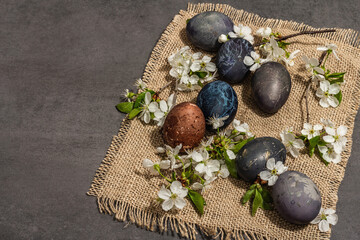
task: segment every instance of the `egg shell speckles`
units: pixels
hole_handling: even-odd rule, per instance
[[[251,51],[254,51],[254,49],[250,42],[244,39],[238,38],[234,39],[231,39],[223,44],[219,50],[217,55],[216,62],[219,74],[221,77],[221,79],[230,83],[241,83],[245,77],[249,72],[250,67],[245,65],[243,61],[244,61],[245,56],[250,55]]]
[[[318,214],[321,208],[321,196],[320,192],[318,188],[315,184],[309,177],[302,173],[295,171],[287,171],[281,174],[272,189],[272,196],[274,203],[275,208],[282,217],[286,220],[292,223],[297,224],[307,224],[313,220]]]
[[[270,137],[260,137],[253,140],[244,145],[237,154],[236,159],[237,172],[239,177],[246,181],[251,182],[255,181],[257,177],[260,172],[267,169],[266,164],[268,159],[273,158],[275,159],[275,162],[280,161],[284,163],[286,158],[286,149],[284,145],[277,139]]]
[[[206,120],[210,119],[210,118],[215,116],[219,118],[229,116],[224,122],[224,126],[221,128],[224,128],[232,122],[235,117],[237,111],[238,105],[238,99],[236,93],[232,87],[227,83],[219,80],[206,84],[198,94],[196,103],[202,111],[204,115]],[[212,126],[207,123],[207,129],[212,131]]]
[[[267,113],[274,113],[278,111],[286,102],[289,96],[291,88],[291,78],[289,73],[285,67],[281,64],[276,62],[269,62],[262,65],[254,74],[251,81],[251,86],[252,92],[255,102],[259,107],[262,110]]]
[[[183,144],[182,150],[190,149],[198,145],[201,141],[205,134],[206,129],[205,126],[205,120],[204,116],[202,112],[198,106],[192,103],[184,102],[177,105],[170,111],[165,120],[162,131],[163,138],[166,144],[170,145],[171,147],[175,147],[180,144]]]
[[[233,30],[233,23],[231,19],[223,13],[212,11],[208,11],[199,14],[190,19],[186,26],[186,30],[188,38],[195,46],[207,51],[217,51],[221,45],[218,41],[218,37],[222,34],[226,35]]]

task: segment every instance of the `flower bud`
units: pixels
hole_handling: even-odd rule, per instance
[[[218,39],[218,42],[223,43],[227,42],[228,40],[227,36],[225,34],[221,34]]]

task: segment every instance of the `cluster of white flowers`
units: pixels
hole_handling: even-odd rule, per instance
[[[149,123],[151,119],[152,119],[157,122],[157,126],[162,126],[164,123],[165,119],[167,115],[175,104],[176,98],[175,100],[175,95],[174,93],[170,95],[167,101],[163,100],[160,100],[160,102],[155,101],[152,97],[150,92],[145,92],[144,102],[141,107],[141,112],[139,116],[145,123]]]
[[[300,154],[299,150],[305,147],[305,146],[304,142],[300,139],[298,139],[293,131],[293,128],[291,127],[282,131],[280,134],[282,141],[282,142],[285,146],[288,153],[289,151],[293,157],[297,158]]]
[[[250,27],[239,24],[238,26],[234,25],[233,28],[233,32],[229,32],[228,35],[222,34],[219,36],[218,41],[221,43],[228,41],[228,36],[231,38],[242,38],[248,41],[252,44],[254,44],[254,38],[251,33],[252,33],[252,31]]]
[[[210,81],[215,80],[216,76],[217,69],[215,63],[211,62],[211,57],[204,55],[204,56],[199,52],[192,54],[189,46],[185,46],[175,53],[171,55],[168,59],[168,61],[172,68],[170,71],[170,75],[176,79],[177,83],[177,89],[181,91],[189,91],[201,89],[203,84]]]
[[[341,160],[341,154],[344,150],[347,142],[347,138],[345,136],[347,132],[347,126],[341,125],[336,129],[333,122],[327,119],[321,119],[321,124],[317,124],[313,125],[305,122],[301,131],[301,137],[296,136],[292,128],[286,129],[280,133],[281,138],[283,143],[288,151],[290,152],[293,157],[299,157],[299,149],[305,147],[304,141],[308,141],[310,142],[313,138],[317,137],[316,145],[322,158],[327,162],[339,163]]]
[[[273,186],[276,182],[278,178],[278,176],[286,171],[287,171],[288,167],[285,167],[281,161],[277,161],[275,164],[275,159],[273,158],[269,158],[266,164],[267,170],[260,172],[260,174],[259,174],[261,179],[267,181],[269,186]]]
[[[326,108],[330,107],[337,107],[340,103],[337,94],[339,94],[341,90],[340,84],[344,83],[341,77],[341,81],[337,81],[333,82],[329,81],[331,76],[325,69],[325,64],[326,58],[323,65],[321,66],[318,59],[314,58],[310,58],[304,55],[302,58],[305,64],[306,69],[311,73],[311,77],[313,82],[315,83],[317,88],[316,95],[320,100],[319,103],[322,107]],[[329,45],[318,47],[317,50],[324,51],[328,52],[327,53],[326,59],[330,53],[333,53],[335,57],[339,60],[339,59],[336,53],[337,47],[335,44],[327,44]],[[342,76],[346,73],[336,73]],[[340,77],[335,75],[334,77]]]
[[[330,228],[330,224],[332,225],[336,225],[338,221],[338,217],[335,210],[329,208],[327,209],[321,208],[321,209],[318,215],[315,219],[311,221],[311,224],[319,224],[319,230],[322,232],[327,232]]]
[[[211,183],[219,178],[227,178],[230,174],[225,158],[232,161],[237,157],[233,150],[236,143],[254,136],[250,131],[248,124],[239,122],[236,118],[233,122],[234,129],[223,130],[216,135],[203,140],[198,147],[190,150],[186,150],[183,154],[181,152],[182,146],[181,144],[173,148],[167,145],[157,148],[157,153],[163,155],[163,160],[154,162],[149,159],[143,160],[143,167],[150,171],[151,174],[159,174],[167,180],[171,185],[167,187],[162,187],[157,196],[161,199],[163,210],[167,211],[173,208],[182,209],[187,203],[183,201],[186,196],[188,191],[201,191],[201,195],[211,188]],[[167,170],[171,171],[171,179],[163,175],[162,170]],[[221,155],[217,154],[219,150],[223,153]]]

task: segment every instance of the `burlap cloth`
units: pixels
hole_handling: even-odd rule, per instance
[[[184,237],[194,239],[199,231],[212,237],[222,239],[229,238],[242,239],[246,236],[251,239],[329,239],[331,232],[321,233],[316,225],[299,226],[291,224],[282,219],[276,211],[264,211],[260,208],[255,217],[251,217],[249,204],[241,205],[240,200],[250,183],[232,178],[219,179],[212,183],[212,187],[204,196],[206,200],[205,214],[200,217],[190,202],[182,211],[164,212],[161,207],[155,205],[157,193],[164,182],[163,178],[150,176],[142,166],[143,159],[159,160],[154,148],[164,145],[159,128],[155,125],[145,125],[137,118],[136,120],[124,120],[117,136],[114,137],[105,158],[97,171],[88,194],[97,197],[100,212],[109,214],[122,221],[130,221],[153,231],[163,231],[172,230]],[[360,92],[360,54],[358,33],[353,30],[337,29],[336,33],[300,36],[287,40],[292,43],[289,47],[290,52],[300,48],[300,55],[319,57],[321,53],[316,50],[317,46],[333,43],[337,44],[340,61],[331,56],[327,62],[327,67],[333,71],[345,72],[346,85],[342,86],[343,100],[338,108],[324,108],[320,107],[313,88],[309,99],[311,123],[319,123],[321,118],[329,118],[338,125],[342,124],[348,127],[347,137],[349,141],[340,164],[330,164],[326,167],[317,156],[310,158],[306,153],[297,158],[287,157],[286,164],[290,170],[296,170],[305,173],[316,183],[322,193],[322,207],[335,209],[338,199],[337,192],[344,175],[347,162],[350,156],[352,142],[351,138],[354,126],[354,120],[359,106]],[[187,44],[197,51],[187,39],[185,30],[186,20],[201,12],[213,10],[225,13],[237,24],[241,23],[249,26],[255,31],[260,27],[268,26],[284,35],[295,33],[304,30],[314,30],[314,28],[301,23],[263,18],[256,15],[221,4],[189,4],[187,11],[181,10],[167,27],[155,47],[147,64],[143,78],[150,88],[156,90],[173,79],[169,76],[170,67],[167,61],[167,57]],[[279,138],[279,133],[287,126],[293,126],[299,133],[306,118],[305,103],[302,99],[309,74],[303,68],[301,57],[296,57],[295,66],[289,68],[293,84],[289,98],[284,106],[274,115],[263,114],[254,104],[250,94],[250,78],[242,84],[233,86],[238,96],[239,106],[236,118],[248,123],[252,132],[258,137],[265,136]],[[195,101],[198,92],[179,93],[177,103],[185,101]],[[169,89],[161,94],[166,99],[169,95]]]

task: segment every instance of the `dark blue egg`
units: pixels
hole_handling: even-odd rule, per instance
[[[233,30],[233,23],[231,19],[223,13],[212,11],[208,11],[199,14],[190,19],[186,26],[186,30],[188,38],[195,46],[207,51],[217,51],[221,45],[218,41],[218,37],[222,34],[226,35]]]
[[[249,71],[250,67],[245,65],[243,61],[244,61],[245,56],[250,55],[251,51],[254,51],[252,44],[246,40],[241,38],[235,38],[237,39],[232,39],[223,44],[220,48],[217,55],[216,63],[219,73],[222,78],[222,80],[226,81],[230,83],[241,83]]]
[[[207,129],[212,131],[212,125],[208,124],[208,120],[212,117],[222,118],[223,117],[229,116],[224,122],[224,126],[221,128],[224,128],[232,122],[235,117],[237,111],[238,105],[238,99],[236,94],[233,88],[227,83],[219,80],[206,84],[199,93],[197,99],[196,103],[202,111],[204,115],[207,122]]]

